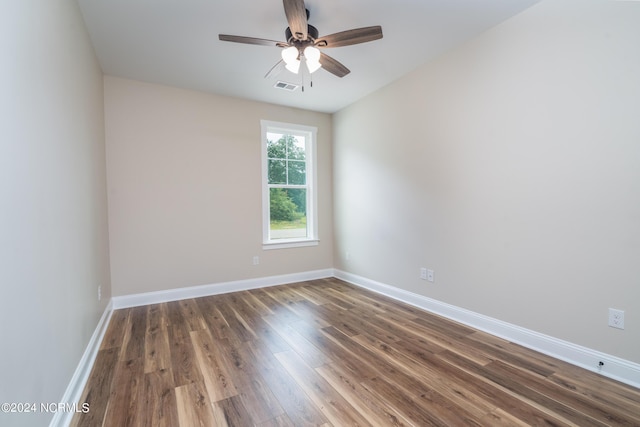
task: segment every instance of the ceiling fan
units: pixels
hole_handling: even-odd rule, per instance
[[[350,73],[349,69],[336,60],[320,51],[319,49],[339,47],[363,43],[383,38],[381,26],[364,27],[340,32],[320,37],[317,29],[313,26],[308,24],[309,12],[306,8],[303,0],[283,0],[284,8],[289,27],[285,31],[286,42],[242,36],[219,34],[219,40],[247,44],[279,47],[283,49],[281,53],[282,58],[264,77],[268,77],[284,63],[288,70],[297,74],[303,59],[310,73],[322,68],[339,77],[343,77]]]

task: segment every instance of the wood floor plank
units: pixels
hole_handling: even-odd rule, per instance
[[[327,299],[329,301],[343,300],[349,304],[348,308],[342,307],[353,312],[357,311],[358,312],[382,315],[386,314],[388,312],[384,308],[377,304],[372,300],[367,298],[362,298],[362,294],[355,292],[351,289],[338,290],[338,288],[326,287],[322,290],[335,298],[333,300]],[[315,293],[322,295],[321,291]]]
[[[352,287],[345,287],[344,291],[358,296],[356,297],[367,301],[371,304],[384,310],[388,314],[392,314],[396,316],[404,317],[406,319],[411,320],[421,316],[432,315],[423,310],[395,300],[390,297],[373,292],[365,289]]]
[[[386,426],[413,426],[415,424],[406,418],[386,402],[373,395],[364,387],[346,370],[341,367],[339,363],[330,363],[315,369],[337,391],[364,417],[373,425]]]
[[[329,303],[323,305],[328,306],[326,307],[333,306],[339,309],[345,310],[349,310],[357,307],[357,304],[345,298],[342,298],[342,295],[335,295],[339,292],[332,288],[328,288],[320,294],[320,291],[315,288],[306,288],[309,292],[318,294],[318,296],[322,296]]]
[[[391,342],[401,339],[398,335],[380,325],[379,318],[379,314],[367,312],[360,307],[354,307],[354,309],[346,311],[342,310],[337,311],[333,309],[328,310],[327,315],[328,319],[334,319],[331,324],[342,332],[348,335],[356,335],[366,333],[374,336],[384,341]]]
[[[247,412],[255,424],[258,424],[267,421],[276,415],[283,415],[285,412],[280,403],[266,382],[260,375],[255,375],[250,378],[250,382],[241,384],[247,386],[240,388],[239,396],[242,401]]]
[[[396,387],[384,379],[376,376],[361,383],[371,394],[375,395],[386,404],[391,406],[401,414],[405,418],[409,419],[414,425],[423,426],[449,427],[450,425],[433,415],[430,408],[428,410],[417,402],[414,396],[403,393]]]
[[[71,426],[292,426],[336,426],[359,425],[390,426],[640,426],[640,390],[447,319],[336,279],[330,278],[113,311],[81,401],[91,404],[89,414],[75,414]]]
[[[490,358],[495,359],[499,359],[508,354],[512,355],[515,367],[522,361],[526,360],[528,363],[532,363],[539,368],[531,369],[531,370],[545,376],[549,376],[549,372],[556,372],[561,370],[570,368],[572,365],[558,359],[536,352],[532,352],[528,349],[520,345],[509,342],[503,339],[489,334],[482,331],[477,331],[466,336],[464,340],[474,344],[478,349],[483,349]]]
[[[393,316],[388,316],[384,320],[389,324],[391,324],[403,331],[398,334],[404,336],[407,340],[423,339],[433,343],[437,347],[461,354],[479,364],[485,364],[490,363],[493,359],[489,357],[475,346],[462,340],[466,335],[459,336],[449,335],[439,330],[432,329],[413,320],[409,321],[393,318]]]
[[[291,349],[295,350],[310,366],[317,367],[331,362],[331,359],[325,355],[325,353],[312,344],[301,334],[287,323],[274,316],[266,316],[264,320],[271,325],[274,330],[287,342]]]
[[[394,337],[394,341],[404,341],[420,343],[426,350],[435,353],[446,350],[445,348],[437,343],[435,339],[420,333],[417,329],[398,322],[390,318],[394,315],[382,316],[375,315],[375,319],[376,325],[383,330]],[[403,322],[407,322],[406,318]]]
[[[475,394],[467,392],[467,385],[457,381],[448,376],[446,371],[431,368],[428,362],[436,356],[424,352],[420,361],[405,355],[406,348],[405,343],[399,342],[388,344],[366,335],[361,335],[353,338],[357,342],[382,356],[404,374],[403,381],[399,381],[399,376],[393,376],[406,392],[417,391],[415,381],[428,385],[428,389],[424,392],[433,392],[437,393],[450,402],[450,407],[457,412],[465,414],[466,418],[478,420],[495,409],[494,405]],[[431,393],[430,397],[435,401],[436,397]],[[415,377],[407,381],[406,376]],[[413,350],[412,354],[420,350]]]
[[[256,427],[296,427],[286,414],[281,415],[258,424],[256,424]]]
[[[199,363],[196,356],[195,349],[192,342],[184,342],[181,340],[173,340],[170,349],[170,353],[172,370],[174,381],[176,387],[189,384],[195,382],[204,382],[203,374],[199,368]]]
[[[177,342],[190,343],[191,340],[190,335],[190,329],[185,318],[184,317],[178,301],[165,303],[167,322],[167,329],[170,345],[172,345]]]
[[[633,425],[631,422],[627,423],[622,419],[609,412],[605,406],[593,401],[588,401],[580,396],[559,389],[552,383],[548,381],[543,377],[532,374],[523,369],[517,369],[502,361],[496,360],[486,367],[490,373],[485,376],[491,380],[497,381],[520,395],[548,408],[577,424],[581,426],[605,426],[609,421],[617,425]],[[510,379],[505,382],[505,378]],[[566,402],[571,402],[569,406]]]
[[[376,356],[376,353],[345,335],[333,327],[324,328],[320,331],[331,340],[337,343],[347,351],[347,355],[351,360],[353,364],[358,364],[369,371],[367,378],[372,378],[387,373],[391,374],[395,370],[394,366],[389,363],[382,357]]]
[[[211,297],[204,297],[197,300],[198,305],[202,314],[209,331],[214,338],[219,339],[226,339],[237,342],[241,341],[236,333],[231,331],[231,327],[217,307],[221,304]]]
[[[173,427],[179,424],[175,389],[175,385],[173,381],[173,376],[170,370],[164,369],[151,372],[144,374],[144,389],[141,397],[140,416],[140,420],[146,425],[157,427]]]
[[[287,351],[275,354],[278,360],[284,367],[326,417],[333,425],[340,426],[366,426],[371,424],[357,411],[322,377],[310,367],[293,351]]]
[[[131,311],[126,309],[113,310],[109,324],[102,341],[100,347],[101,350],[115,347],[121,348],[122,346],[127,325],[129,321],[129,315]]]
[[[332,304],[316,307],[316,312],[322,320],[322,321],[328,325],[327,327],[332,327],[338,330],[345,335],[350,336],[356,335],[362,332],[362,321],[353,316],[346,310],[340,308]],[[358,325],[361,326],[359,329]]]
[[[260,314],[252,309],[250,305],[246,303],[244,299],[239,297],[233,301],[234,307],[236,307],[235,312],[245,325],[256,334],[255,339],[260,339],[267,345],[268,345],[272,352],[278,352],[290,350],[290,346],[263,318]]]
[[[169,344],[168,325],[166,317],[166,307],[164,304],[148,305],[147,318],[147,325],[145,334],[144,349],[144,372],[148,373],[164,369],[170,369],[172,365]]]
[[[180,310],[185,323],[186,323],[189,331],[199,331],[207,329],[207,326],[204,320],[204,318],[197,303],[195,299],[185,299],[177,302],[178,306]]]
[[[523,353],[521,347],[512,343],[508,343],[502,346],[492,345],[475,339],[474,334],[472,334],[463,338],[462,341],[474,348],[474,351],[479,351],[491,360],[501,360],[514,366],[518,366],[536,374],[546,377],[552,374],[557,370],[557,366],[550,365],[545,361],[528,351]]]
[[[123,342],[122,350],[123,354],[121,358],[124,360],[130,360],[144,357],[144,345],[146,334],[146,322],[147,308],[143,306],[141,307],[135,307],[131,309],[125,329],[124,344]]]
[[[572,424],[560,416],[556,416],[528,399],[493,381],[484,375],[484,366],[476,364],[456,353],[448,351],[437,354],[434,364],[444,370],[448,371],[448,375],[458,378],[468,382],[470,391],[476,393],[496,405],[496,407],[504,410],[511,415],[531,425],[549,425],[568,426]]]
[[[257,334],[251,328],[234,309],[232,303],[226,295],[219,295],[216,299],[216,306],[226,322],[229,326],[229,339],[234,342],[237,343],[245,342],[257,338]]]
[[[111,386],[115,372],[115,368],[118,361],[120,351],[120,347],[115,347],[111,346],[107,348],[99,351],[94,365],[81,398],[81,402],[89,404],[90,411],[81,417],[76,416],[71,423],[72,427],[98,426],[102,425],[107,407],[109,403]],[[117,320],[115,324],[121,327],[122,323]],[[112,333],[112,337],[117,334]]]
[[[122,360],[117,363],[114,369],[114,377],[110,389],[110,394],[109,403],[104,418],[110,423],[107,425],[128,426],[136,426],[142,424],[142,411],[140,411],[141,403],[143,399],[142,394],[144,390],[144,363],[142,358]]]
[[[320,309],[324,306],[317,306],[307,300],[302,301],[298,301],[294,303],[288,305],[288,308],[296,314],[301,320],[305,321],[314,326],[322,328],[323,327],[327,327],[332,325],[332,322],[324,319],[321,313],[318,309]]]
[[[308,301],[313,304],[317,306],[329,303],[329,300],[325,298],[320,294],[311,291],[316,284],[317,281],[313,280],[308,282],[303,285],[293,287],[292,291],[303,297],[303,301]]]
[[[282,366],[271,352],[263,345],[257,343],[249,342],[247,346],[249,353],[253,355],[253,360],[260,360],[260,374],[274,394],[285,411],[288,417],[295,426],[317,426],[328,422],[321,412],[306,396],[304,392]]]
[[[380,371],[380,376],[407,395],[413,395],[417,401],[426,400],[433,416],[450,425],[475,425],[487,413],[496,408],[480,397],[466,391],[466,384],[460,383],[450,380],[445,371],[429,370],[428,365],[422,365],[414,360],[405,356],[393,347],[399,343],[386,344],[372,337],[362,336],[352,337],[356,341],[373,352],[378,354],[397,370]]]
[[[249,291],[243,291],[239,293],[241,297],[252,309],[252,310],[260,316],[267,316],[275,313],[261,300],[253,293]]]
[[[499,427],[526,427],[531,425],[519,419],[510,415],[510,414],[499,408],[485,415],[480,421],[480,425],[484,426]]]
[[[215,426],[212,408],[211,401],[207,393],[206,388],[203,383],[192,383],[175,388],[177,415],[180,426],[197,426],[202,427]]]
[[[233,396],[233,397],[218,401],[213,403],[213,407],[214,425],[218,427],[241,427],[253,425],[250,415],[244,406],[239,396]]]
[[[339,360],[343,363],[345,368],[349,370],[354,376],[360,380],[375,377],[377,373],[374,368],[363,362],[346,348],[320,330],[314,328],[303,322],[299,322],[290,325],[311,342],[315,347],[320,348],[331,360],[335,361]]]
[[[284,413],[284,411],[279,402],[260,374],[260,365],[253,360],[247,349],[247,343],[241,343],[236,348],[233,344],[224,350],[231,363],[228,367],[230,374],[232,377],[240,398],[253,423],[259,423]]]
[[[255,296],[273,312],[273,315],[277,316],[289,322],[293,322],[302,320],[299,316],[292,311],[285,303],[274,298],[265,290],[270,288],[263,289],[257,289],[251,291]]]
[[[229,342],[219,341],[214,342],[208,331],[192,331],[191,335],[199,370],[203,376],[206,389],[211,402],[215,402],[221,400],[237,395],[238,391],[233,381],[232,376],[228,368],[228,363],[221,350],[224,345],[229,346]]]
[[[627,420],[633,421],[633,425],[640,426],[640,400],[637,395],[637,391],[628,385],[605,379],[591,375],[585,376],[584,373],[572,366],[567,369],[576,373],[573,375],[569,375],[562,372],[557,372],[547,378],[562,389],[570,391],[582,397],[586,398],[588,402],[597,402],[616,414],[623,417]]]
[[[288,287],[274,286],[263,289],[268,294],[273,298],[286,306],[304,300],[304,296],[298,294],[294,292]]]

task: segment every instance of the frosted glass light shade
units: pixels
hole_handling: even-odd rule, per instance
[[[296,59],[296,60],[293,61],[287,64],[285,60],[285,68],[295,74],[297,74],[299,70],[301,62],[301,61]]]
[[[319,49],[312,46],[307,46],[304,51],[304,56],[306,59],[306,64],[308,69],[310,73],[317,71],[321,66],[319,60],[321,55]]]
[[[298,73],[300,65],[300,60],[298,59],[299,53],[298,48],[291,46],[282,50],[281,55],[286,65],[286,68],[293,73],[296,74]]]
[[[293,46],[292,46],[282,50],[281,55],[283,60],[288,64],[294,62],[298,57],[299,53],[297,48]]]
[[[312,46],[307,46],[304,50],[304,54],[305,58],[309,61],[319,62],[320,56],[321,56],[320,51],[320,50]]]
[[[308,59],[307,58],[306,64],[308,69],[310,73],[312,73],[316,71],[320,68],[321,68],[321,64],[317,61],[315,62]]]

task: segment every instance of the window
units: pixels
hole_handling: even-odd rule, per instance
[[[266,249],[313,245],[317,244],[316,197],[315,181],[316,177],[315,156],[315,140],[317,129],[313,127],[266,121],[261,121],[262,131],[263,229],[263,244]]]

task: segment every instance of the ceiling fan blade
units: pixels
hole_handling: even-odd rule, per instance
[[[366,27],[339,32],[318,38],[315,44],[318,47],[324,47],[329,48],[347,46],[371,41],[383,38],[381,26],[369,26],[371,27]]]
[[[284,9],[290,29],[294,38],[298,40],[307,40],[308,28],[306,8],[303,0],[283,0]]]
[[[283,47],[287,47],[288,45],[287,43],[278,41],[250,37],[230,35],[223,34],[219,34],[219,40],[224,41],[255,45],[272,46]]]
[[[350,73],[350,70],[342,64],[333,58],[323,53],[321,53],[319,61],[322,67],[327,71],[341,78]]]
[[[282,59],[274,65],[265,75],[264,77],[265,79],[276,76],[277,75],[282,71],[285,65],[284,61]]]

